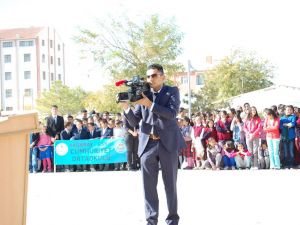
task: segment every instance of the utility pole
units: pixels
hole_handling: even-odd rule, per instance
[[[191,89],[190,80],[191,64],[190,60],[188,60],[188,69],[187,73],[188,77],[188,108],[189,106],[188,113],[190,119],[191,117]]]

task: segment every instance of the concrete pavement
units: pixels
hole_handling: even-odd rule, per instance
[[[300,202],[300,170],[285,170],[275,171],[269,170],[217,171],[204,171],[180,170],[178,176],[178,189],[180,225],[212,225],[216,224],[225,225],[255,225],[296,224],[300,223],[298,206]],[[27,217],[27,225],[145,225],[142,189],[141,176],[140,171],[133,172],[125,171],[112,172],[98,172],[29,174],[29,183]],[[164,220],[167,215],[167,209],[163,183],[160,175],[158,187],[160,200],[160,209],[159,224],[165,224]]]

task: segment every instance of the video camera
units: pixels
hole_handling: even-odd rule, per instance
[[[132,80],[121,80],[116,82],[115,85],[116,86],[120,86],[124,84],[129,87],[128,91],[126,92],[121,92],[117,94],[116,98],[116,102],[119,103],[121,101],[125,101],[129,100],[131,102],[135,102],[143,98],[142,93],[147,94],[147,92],[150,92],[150,85],[142,77],[141,79],[139,75],[135,75],[137,76],[133,76]]]

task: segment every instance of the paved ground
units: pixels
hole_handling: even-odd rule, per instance
[[[181,225],[249,225],[300,224],[299,214],[300,192],[300,170],[262,171],[186,171],[180,170],[178,178],[179,212]],[[133,172],[121,171],[119,172],[69,173],[30,174],[29,179],[28,207],[27,212],[27,225],[145,225],[141,180],[140,172]],[[160,199],[160,213],[159,224],[165,224],[164,219],[167,214],[167,209],[161,176],[158,187]]]

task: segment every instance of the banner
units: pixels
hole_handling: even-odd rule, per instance
[[[95,164],[121,163],[127,161],[127,150],[124,138],[110,138],[108,139],[100,139],[78,140],[59,140],[55,141],[54,146],[54,164],[57,165]]]

